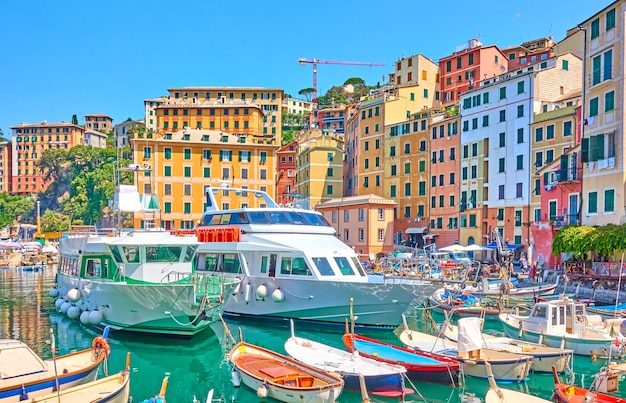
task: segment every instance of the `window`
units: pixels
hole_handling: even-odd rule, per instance
[[[614,207],[615,199],[614,201],[615,194],[615,190],[613,189],[608,189],[604,191],[604,212],[614,212],[615,210],[615,205]]]
[[[368,188],[368,177],[364,177],[363,187],[366,188]]]
[[[327,185],[327,195],[332,195],[333,191],[333,186],[331,185]]]
[[[505,186],[503,185],[499,185],[498,188],[498,198],[499,200],[503,200],[504,198],[504,194]]]
[[[380,149],[380,139],[376,139],[375,142],[375,149]]]
[[[172,149],[168,147],[167,147],[165,148],[164,149],[164,159],[168,160],[172,158]]]
[[[521,81],[517,83],[517,92],[518,94],[522,94],[524,91],[525,82],[523,81]]]
[[[501,87],[499,90],[500,99],[502,99],[506,98],[506,87]]]
[[[483,92],[483,104],[487,104],[489,101],[489,92],[485,92],[484,94]]]
[[[517,170],[521,170],[524,169],[523,163],[524,157],[523,155],[517,155],[517,159],[516,157],[517,163]]]
[[[500,134],[499,132],[499,147],[505,147],[506,145],[506,134],[505,132],[501,132]]]
[[[333,153],[330,153],[330,151],[327,155],[327,160],[331,162],[333,161],[334,157]]]
[[[164,202],[164,213],[171,213],[172,209],[172,205],[171,202]]]
[[[184,195],[186,196],[190,196],[191,194],[191,185],[189,184],[184,184]]]
[[[462,167],[462,180],[467,180],[468,178],[468,168],[466,167]]]
[[[599,18],[594,20],[591,23],[591,39],[593,39],[599,36],[600,32],[600,22]]]
[[[369,160],[367,157],[364,161],[364,169],[368,169],[369,167]]]
[[[542,151],[538,151],[535,155],[535,167],[538,168],[542,167],[543,165],[543,153]]]
[[[203,170],[203,177],[206,178],[210,178],[210,167],[204,167]]]
[[[391,168],[391,176],[396,176],[397,174],[397,167],[396,165],[392,165]]]
[[[489,124],[489,117],[490,116],[487,115],[483,116],[482,123],[482,127],[487,127]]]
[[[191,214],[191,203],[187,202],[185,202],[184,205],[184,214]]]
[[[164,166],[164,176],[168,177],[172,176],[172,167],[170,166]]]
[[[187,166],[188,167],[184,167],[184,177],[191,177],[191,167]]]
[[[404,194],[406,196],[410,196],[411,194],[411,186],[410,181],[409,183],[405,183],[405,187]]]
[[[535,130],[535,141],[538,142],[543,140],[543,128],[541,127],[537,127]]]
[[[571,136],[572,134],[572,122],[570,121],[565,121],[563,124],[563,136]]]
[[[378,210],[378,220],[380,221],[384,221],[385,216],[385,212],[384,209],[380,208]]]
[[[522,193],[523,191],[523,184],[521,183],[517,183],[516,186],[516,197],[519,198],[523,197]]]
[[[411,172],[410,166],[410,162],[406,162],[404,165],[404,173],[406,174],[410,174]]]
[[[524,116],[524,105],[518,105],[517,108],[517,117],[519,118]]]
[[[383,241],[384,239],[384,229],[378,229],[378,241]]]
[[[615,16],[616,10],[612,9],[607,12],[606,16],[605,27],[606,31],[610,31],[609,30],[614,28],[615,26]]]
[[[359,208],[358,213],[358,217],[359,221],[363,221],[364,219],[365,213],[365,209],[363,208]]]
[[[588,213],[597,213],[597,192],[593,191],[588,193]]]
[[[472,156],[474,157],[478,155],[478,143],[473,143],[472,146]]]
[[[396,185],[390,185],[390,197],[392,198],[396,197]]]
[[[476,179],[477,177],[477,167],[478,166],[475,165],[471,166],[471,177],[472,179]]]
[[[499,158],[499,168],[498,172],[500,173],[504,173],[505,171],[505,158]]]
[[[186,148],[182,151],[184,151],[184,159],[186,160],[190,160],[191,158],[191,149],[187,148]]]
[[[612,50],[609,50],[603,54],[604,61],[603,72],[603,80],[607,80],[612,78],[612,64],[613,66],[612,57]]]
[[[506,119],[506,110],[500,110],[499,113],[499,122],[504,122]]]
[[[420,181],[418,184],[418,195],[422,196],[426,195],[426,182],[424,181]]]
[[[449,184],[451,185],[455,184],[455,172],[450,172],[449,177]]]
[[[562,69],[564,70],[568,70],[568,66],[569,64],[568,60],[562,60]]]
[[[594,97],[596,98],[592,98],[589,102],[589,115],[590,117],[597,116],[599,107],[598,104],[598,97]]]
[[[554,125],[548,125],[546,128],[546,138],[547,140],[552,139],[554,139]]]
[[[405,145],[404,143],[404,154],[410,154],[410,143],[406,143]]]
[[[614,109],[614,91],[610,91],[605,94],[605,106],[604,111],[607,112],[608,112]]]
[[[367,151],[369,150],[369,141],[365,141],[364,144],[364,150]]]
[[[546,153],[546,160],[545,158],[546,165],[554,160],[554,150],[547,150]]]

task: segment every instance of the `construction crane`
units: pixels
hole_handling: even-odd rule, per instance
[[[314,92],[313,97],[313,105],[317,105],[317,64],[336,64],[347,65],[372,66],[384,66],[384,64],[377,63],[361,62],[339,61],[330,60],[310,59],[300,58],[298,62],[302,65],[309,64],[313,64],[313,88]]]

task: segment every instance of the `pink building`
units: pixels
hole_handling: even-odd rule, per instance
[[[276,200],[283,205],[294,201],[294,198],[291,194],[295,193],[296,189],[296,151],[298,143],[294,140],[277,151],[277,168],[276,191]]]

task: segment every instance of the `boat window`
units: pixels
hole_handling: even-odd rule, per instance
[[[326,257],[313,257],[312,260],[322,276],[332,276],[335,274],[334,273],[331,266]]]
[[[122,255],[118,246],[111,246],[110,248],[115,261],[118,263],[123,263]]]
[[[305,218],[307,223],[311,225],[320,226],[330,226],[330,223],[320,214],[302,213],[302,214]]]
[[[221,223],[221,214],[215,214],[211,216],[211,220],[210,225],[220,225]]]
[[[268,260],[269,260],[268,256],[262,256],[261,259],[261,273],[267,273]]]
[[[345,257],[335,257],[334,259],[343,275],[355,275],[355,273],[353,269],[350,265],[348,259]]]
[[[304,275],[309,276],[313,274],[303,258],[300,257],[296,258],[283,257],[281,261],[281,274],[286,275]]]
[[[195,256],[196,248],[198,248],[194,245],[188,245],[185,252],[184,262],[190,262],[192,261],[194,256]]]
[[[559,324],[564,325],[565,323],[565,306],[560,306],[559,309]]]
[[[357,269],[361,276],[366,276],[366,274],[362,265],[358,260],[357,257],[353,256],[354,257],[351,257],[352,262]]]
[[[223,272],[234,273],[240,273],[240,263],[238,254],[223,254],[223,263],[221,267]]]
[[[268,216],[263,211],[260,211],[256,212],[250,212],[248,213],[249,219],[250,222],[254,224],[269,224],[270,222]]]
[[[181,253],[183,248],[179,246],[146,246],[146,262],[179,262]]]
[[[551,311],[552,317],[552,324],[553,326],[557,325],[557,307],[552,307],[552,313]]]
[[[301,225],[305,224],[305,221],[303,216],[297,212],[296,212],[291,211],[286,213],[286,215],[291,222],[293,224],[297,225]]]
[[[219,224],[221,225],[225,225],[230,224],[231,214],[222,214],[221,217]]]
[[[209,253],[204,256],[206,257],[205,264],[205,270],[210,271],[217,271],[217,269],[218,255],[213,253]]]
[[[99,259],[88,259],[86,264],[85,275],[83,276],[90,278],[98,277],[99,278],[101,274],[101,260]]]
[[[270,213],[272,223],[277,224],[289,224],[291,223],[287,215],[282,212],[279,212],[275,211]]]
[[[541,305],[537,305],[534,309],[532,315],[533,317],[537,317],[546,318],[546,315],[547,311],[546,306]]]
[[[248,220],[246,215],[244,212],[241,212],[237,213],[231,214],[230,220],[230,224],[248,224]]]
[[[139,247],[135,246],[123,246],[122,249],[127,262],[130,263],[139,263],[140,261]]]

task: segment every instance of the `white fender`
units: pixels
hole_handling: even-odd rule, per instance
[[[69,290],[67,294],[67,297],[68,301],[73,302],[77,302],[81,297],[81,293],[79,289],[78,288],[74,288],[70,290]]]
[[[231,373],[231,379],[234,387],[240,387],[241,382],[239,374],[236,368],[233,368],[232,372]]]
[[[67,312],[72,305],[69,301],[66,301],[61,304],[59,311],[64,314],[67,314]]]
[[[71,305],[67,311],[67,316],[71,319],[77,319],[81,315],[81,311],[79,307],[75,305]]]
[[[266,398],[268,395],[268,389],[267,385],[263,384],[257,388],[257,396],[260,398]]]
[[[89,316],[90,316],[90,312],[89,310],[85,310],[80,314],[80,318],[79,319],[82,324],[86,325],[90,323]]]
[[[89,323],[96,325],[100,323],[103,319],[103,314],[100,310],[96,309],[96,310],[91,311],[89,315]]]
[[[58,312],[60,310],[61,306],[64,302],[66,302],[64,298],[58,298],[55,302],[55,308]]]
[[[259,299],[264,300],[267,296],[268,291],[266,286],[264,285],[266,284],[262,284],[258,286],[256,290],[256,298]]]
[[[245,286],[245,291],[244,299],[247,305],[250,301],[251,287],[250,283],[247,283]]]
[[[49,296],[53,298],[57,298],[59,296],[59,292],[58,288],[54,287],[52,288],[51,288],[49,292]]]
[[[283,302],[285,297],[284,294],[280,288],[278,288],[273,291],[272,296],[273,301],[278,302]]]

